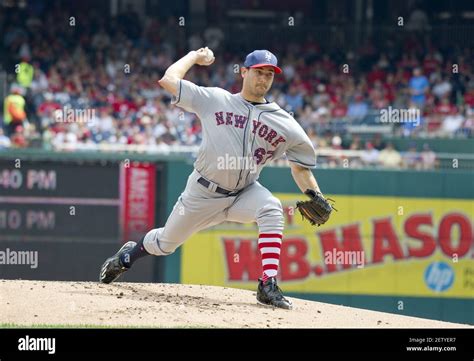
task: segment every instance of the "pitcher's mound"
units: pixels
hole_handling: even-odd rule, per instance
[[[438,328],[471,327],[465,325],[390,314],[291,298],[295,309],[290,311],[257,305],[255,292],[237,289],[209,286],[173,284],[116,283],[111,285],[89,282],[30,281],[19,280],[0,280],[0,327],[41,325],[81,327],[87,326],[140,327],[246,328],[425,328]]]

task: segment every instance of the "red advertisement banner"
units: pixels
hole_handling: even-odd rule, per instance
[[[121,212],[120,210],[121,238],[123,242],[130,240],[138,241],[144,234],[155,226],[155,200],[156,178],[156,168],[154,164],[134,162],[121,163],[120,178]]]

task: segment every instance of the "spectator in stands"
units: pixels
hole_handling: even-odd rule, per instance
[[[337,94],[335,94],[334,98],[332,101],[331,113],[331,117],[336,119],[340,118],[344,118],[347,114],[348,108],[341,95]]]
[[[371,141],[371,143],[375,149],[376,149],[379,151],[383,150],[386,146],[381,134],[379,133],[375,133]]]
[[[367,74],[367,80],[368,84],[372,86],[376,82],[382,83],[385,79],[386,78],[386,74],[384,70],[383,71],[379,65],[380,64],[374,64],[372,68],[372,71]]]
[[[362,153],[360,159],[361,157],[361,161],[364,166],[375,166],[380,163],[379,162],[379,151],[375,148],[371,142],[367,141],[365,144],[365,149]]]
[[[5,135],[4,132],[3,128],[0,127],[0,150],[3,149],[8,148],[12,145],[11,144],[10,138]]]
[[[385,148],[380,152],[379,157],[379,163],[383,166],[389,168],[397,168],[401,166],[402,162],[402,158],[399,152],[396,150],[391,142],[389,142]]]
[[[330,99],[330,98],[325,85],[321,83],[322,84],[318,84],[316,93],[313,95],[311,104],[313,108],[317,109],[319,107],[323,104],[326,104]]]
[[[94,147],[107,144],[150,144],[160,149],[185,144],[198,145],[201,138],[200,124],[195,115],[187,113],[181,114],[173,107],[156,82],[178,54],[187,50],[186,44],[204,42],[212,48],[211,42],[220,47],[222,55],[211,68],[195,68],[188,73],[189,80],[204,86],[220,86],[234,93],[239,91],[240,75],[234,72],[234,65],[239,63],[241,49],[224,40],[219,29],[191,33],[201,35],[185,40],[185,27],[178,25],[178,19],[170,16],[167,23],[155,18],[142,18],[130,7],[116,18],[103,14],[77,12],[75,16],[82,19],[80,32],[57,19],[68,19],[68,6],[59,6],[42,18],[9,16],[6,22],[0,24],[0,31],[8,63],[17,65],[22,57],[28,57],[34,69],[30,90],[32,109],[24,108],[29,122],[41,126],[44,144],[74,144]],[[402,109],[413,106],[420,108],[422,117],[426,122],[429,135],[458,136],[473,137],[474,77],[469,47],[446,50],[431,39],[428,46],[427,38],[416,35],[403,36],[403,42],[381,42],[371,38],[359,51],[343,54],[334,48],[325,49],[314,42],[313,34],[302,40],[303,47],[293,43],[280,51],[285,76],[278,79],[268,100],[277,102],[291,111],[308,132],[314,128],[318,134],[331,134],[325,139],[315,137],[321,147],[332,147],[333,134],[350,135],[348,131],[351,120],[367,119],[376,109],[390,107]],[[96,109],[96,118],[89,124],[57,124],[52,114],[66,106],[76,109]],[[427,136],[413,122],[397,125],[391,135],[400,133],[412,137]],[[14,131],[15,142],[10,141],[10,146],[33,145],[31,128],[24,123],[21,135]],[[379,135],[372,143],[373,148],[380,151],[386,147]],[[350,72],[341,74],[337,64],[350,64]],[[452,74],[452,64],[458,64],[459,74]],[[414,11],[412,23],[423,17]],[[354,143],[350,149],[361,148]]]
[[[467,137],[472,137],[474,133],[474,110],[468,109],[466,113],[467,113],[467,116],[459,131],[460,134],[462,134]]]
[[[371,90],[370,88],[369,94],[369,98],[371,102],[372,106],[372,108],[377,109],[377,110],[387,108],[389,105],[388,99],[385,95],[385,91],[383,87],[382,83],[380,80],[376,80],[373,84],[373,86]]]
[[[473,110],[474,110],[474,85],[467,90],[465,95],[464,96],[464,102],[467,106]]]
[[[424,105],[426,100],[426,94],[429,89],[429,84],[428,80],[422,73],[422,69],[418,67],[413,70],[413,76],[409,82],[409,88],[411,96],[411,101],[417,105],[422,109]]]
[[[425,56],[423,62],[423,69],[424,73],[428,76],[435,73],[437,71],[439,75],[439,65],[441,64],[442,60],[442,56],[437,52],[432,49],[430,49],[430,50]]]
[[[320,136],[319,138],[318,145],[317,149],[330,149],[333,136],[333,135],[330,131],[326,131],[321,138]]]
[[[430,149],[429,144],[425,143],[423,146],[423,150],[420,155],[421,161],[421,168],[426,170],[429,169],[433,169],[436,167],[437,163],[436,154]]]
[[[456,132],[461,129],[465,120],[465,118],[460,114],[456,114],[454,115],[450,115],[445,117],[443,121],[440,129],[438,134],[441,136],[448,137],[453,137]]]
[[[351,103],[350,102],[348,107],[347,116],[351,118],[356,120],[360,120],[362,119],[367,115],[368,111],[368,105],[364,100],[364,98],[362,94],[359,93],[355,95],[354,99]]]
[[[14,132],[11,137],[11,141],[12,147],[17,148],[24,148],[28,146],[28,144],[23,131],[23,125],[19,125],[14,128]]]
[[[446,97],[443,97],[435,108],[434,110],[435,114],[442,115],[442,116],[453,115],[457,113],[457,109],[455,105],[451,104],[449,97],[445,96]]]
[[[340,150],[343,149],[342,146],[342,139],[340,135],[339,134],[335,134],[332,138],[331,142],[332,144],[332,149],[336,150]]]
[[[29,88],[33,80],[34,76],[34,68],[29,62],[30,60],[29,55],[23,55],[22,60],[18,67],[17,74],[17,81],[24,89]]]
[[[359,135],[354,135],[352,138],[351,145],[350,143],[349,149],[352,150],[361,150],[362,146],[361,145],[361,139]]]
[[[12,85],[10,95],[7,96],[4,101],[4,114],[3,118],[6,131],[9,136],[15,133],[15,128],[22,125],[24,121],[26,121],[25,103],[25,99],[23,96],[23,88],[17,85]]]
[[[436,97],[436,98],[440,99],[448,97],[452,89],[452,87],[450,83],[445,76],[440,79],[438,79],[433,87],[432,92]]]
[[[312,143],[316,150],[317,149],[319,148],[319,144],[320,142],[319,138],[316,133],[314,129],[310,128],[309,128],[307,132],[307,134],[310,139]]]
[[[323,125],[328,125],[331,120],[329,106],[328,104],[323,104],[315,111],[315,115],[317,123]]]
[[[411,169],[419,169],[421,165],[421,158],[417,151],[416,144],[414,143],[410,143],[408,151],[403,154],[403,167]]]
[[[38,61],[33,64],[34,68],[34,77],[30,86],[31,91],[37,94],[41,94],[43,92],[47,91],[48,87],[48,80],[45,74],[41,68],[40,67]]]
[[[291,85],[288,93],[285,97],[286,104],[288,105],[288,110],[294,113],[301,111],[303,107],[303,96],[302,94],[295,85]]]
[[[342,155],[331,155],[327,157],[327,161],[328,165],[332,168],[343,165],[344,159],[346,159],[346,157]],[[332,136],[331,143],[331,149],[336,150],[342,150],[342,139],[340,135],[338,134],[334,134],[336,135]]]
[[[318,116],[317,112],[313,110],[313,109],[310,105],[306,105],[303,112],[302,113],[298,120],[302,127],[306,130],[312,129],[317,122],[318,120]]]
[[[458,113],[457,107],[450,103],[449,98],[443,98],[440,103],[435,109],[436,114],[444,116],[441,126],[437,135],[449,137],[453,137],[456,132],[461,128],[465,120],[465,118],[462,113]]]
[[[40,103],[37,109],[37,113],[41,120],[41,124],[46,127],[50,125],[56,119],[55,115],[55,111],[61,109],[61,105],[58,102],[54,101],[54,97],[52,93],[48,92],[43,94],[43,98]]]
[[[384,96],[388,103],[390,104],[394,103],[397,93],[397,86],[395,82],[395,76],[393,73],[389,73],[384,83],[383,82],[384,92]]]

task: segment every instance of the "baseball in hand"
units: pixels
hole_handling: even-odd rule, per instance
[[[208,48],[206,48],[207,52],[206,61],[207,62],[211,63],[214,59],[214,55],[212,50]]]
[[[207,47],[198,50],[197,53],[198,55],[197,64],[204,66],[208,66],[212,64],[215,60],[213,52]]]

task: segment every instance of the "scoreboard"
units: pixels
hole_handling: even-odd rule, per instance
[[[156,225],[155,212],[156,204],[160,202],[155,195],[164,196],[164,192],[157,193],[157,176],[164,168],[153,162],[93,159],[85,160],[74,157],[51,160],[45,159],[13,159],[11,154],[6,158],[0,158],[0,251],[14,250],[38,252],[38,268],[32,268],[27,265],[12,265],[0,264],[0,279],[31,279],[97,281],[98,270],[104,259],[115,252],[120,243],[130,239],[137,240]],[[127,281],[160,281],[163,277],[161,260],[150,258],[137,265],[135,272],[123,278]]]
[[[99,242],[114,242],[123,237],[130,237],[145,232],[154,226],[155,184],[155,167],[151,164],[133,163],[129,165],[116,162],[102,162],[98,161],[82,162],[23,161],[19,162],[1,159],[0,164],[0,241],[22,240],[67,241],[86,239]]]
[[[13,240],[17,239],[30,240],[40,239],[45,240],[70,240],[86,238],[109,240],[117,239],[119,235],[119,208],[120,204],[119,189],[119,164],[109,164],[105,166],[99,166],[95,163],[83,163],[34,162],[22,161],[17,168],[15,163],[2,160],[0,164],[0,240]]]

